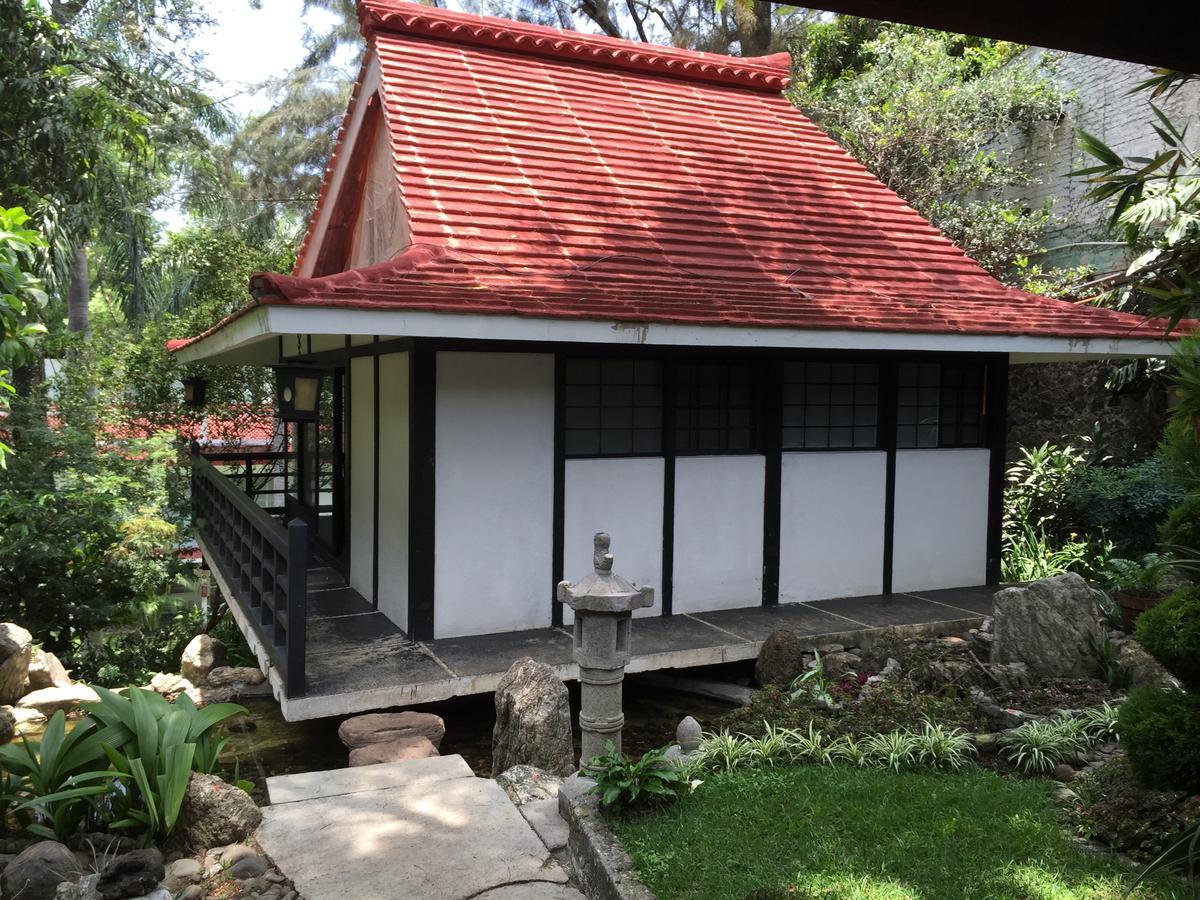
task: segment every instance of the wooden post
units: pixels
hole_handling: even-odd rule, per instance
[[[302,697],[305,693],[305,667],[308,548],[307,525],[303,520],[294,517],[288,525],[286,665],[286,691],[289,698]]]

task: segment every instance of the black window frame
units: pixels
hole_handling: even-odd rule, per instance
[[[675,457],[761,455],[765,452],[762,401],[764,391],[762,367],[752,362],[737,360],[691,360],[676,362],[673,372],[674,394],[670,399],[673,427],[672,442]],[[717,446],[701,446],[701,433],[714,432],[718,434]],[[745,432],[745,446],[736,446],[741,442],[729,440],[733,431]],[[745,400],[734,403],[732,397],[735,391],[745,391]]]
[[[921,359],[903,361],[897,365],[895,396],[896,419],[894,439],[897,450],[950,449],[975,449],[988,447],[988,431],[986,419],[987,363],[978,361]],[[968,428],[973,437],[963,437]]]
[[[567,459],[660,457],[664,455],[665,365],[664,360],[614,356],[574,356],[563,359],[563,420],[563,455]],[[605,446],[605,432],[614,435],[629,432],[628,449],[613,449]],[[595,432],[597,442],[586,448],[579,447],[580,435]],[[628,413],[629,424],[605,423],[605,414],[620,419],[623,413]],[[578,424],[590,414],[596,415],[593,423]],[[628,390],[628,403],[621,402],[621,396]],[[651,444],[643,440],[651,434],[655,437]]]
[[[880,452],[883,448],[883,364],[876,360],[810,359],[785,360],[781,370],[781,447],[783,452]],[[850,429],[850,444],[841,445],[832,442],[832,429]],[[849,411],[850,424],[834,424],[835,409]],[[817,432],[826,431],[824,444],[808,443],[808,431]],[[870,443],[859,443],[858,431],[871,431]],[[870,409],[870,423],[865,422],[860,412]],[[798,421],[789,417],[796,414],[800,417]],[[810,420],[810,410],[817,416]],[[798,432],[802,440],[794,440]]]

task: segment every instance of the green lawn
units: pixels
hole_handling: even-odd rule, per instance
[[[838,767],[805,767],[714,775],[692,795],[664,811],[614,823],[644,882],[663,900],[679,898],[778,900],[793,898],[845,898],[849,900],[985,900],[1120,900],[1134,878],[1117,863],[1080,853],[1060,827],[1045,782],[1016,780],[981,771],[958,774],[903,774]],[[1185,891],[1159,882],[1136,892],[1139,898],[1186,897]]]

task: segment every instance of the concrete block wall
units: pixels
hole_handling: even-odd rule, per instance
[[[1029,208],[1038,209],[1050,199],[1055,220],[1047,232],[1045,247],[1081,242],[1112,240],[1106,229],[1107,215],[1104,205],[1085,198],[1089,186],[1084,178],[1070,178],[1067,173],[1096,163],[1078,148],[1074,129],[1081,128],[1099,138],[1123,156],[1151,156],[1163,146],[1152,126],[1158,122],[1143,91],[1131,96],[1129,91],[1152,74],[1147,66],[1104,58],[1029,48],[1016,61],[1031,65],[1048,53],[1059,85],[1074,95],[1058,124],[1044,124],[1028,130],[1015,130],[1006,136],[1003,146],[1013,152],[1013,163],[1031,166],[1035,181],[1006,191],[1008,199],[1022,199]],[[1169,98],[1154,101],[1177,125],[1189,124],[1189,135],[1200,130],[1200,84],[1189,84]],[[1104,268],[1120,252],[1099,246],[1061,250],[1046,258],[1049,265],[1064,266],[1091,264]]]

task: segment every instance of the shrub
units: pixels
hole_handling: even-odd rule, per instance
[[[1184,500],[1184,489],[1169,474],[1163,460],[1156,456],[1130,466],[1092,466],[1081,469],[1074,479],[1067,496],[1074,520],[1090,531],[1101,532],[1116,544],[1118,552],[1126,555],[1146,553],[1154,548],[1159,527],[1170,511]]]
[[[1163,543],[1171,547],[1186,548],[1200,553],[1200,492],[1192,492],[1187,495],[1181,503],[1172,509],[1158,531]]]
[[[1079,806],[1072,814],[1073,823],[1085,835],[1100,839],[1116,850],[1147,861],[1157,856],[1184,834],[1200,825],[1200,798],[1178,791],[1149,790],[1138,781],[1127,759],[1118,756],[1077,779],[1071,785],[1080,798]]]
[[[1080,725],[1069,719],[1053,719],[1029,721],[1005,733],[1000,740],[1004,754],[1018,769],[1028,774],[1043,774],[1051,772],[1056,765],[1083,748],[1085,742]]]
[[[606,753],[591,760],[588,766],[596,783],[591,792],[599,794],[602,805],[621,812],[640,806],[675,799],[682,780],[680,770],[666,759],[664,749],[650,750],[637,760],[626,757],[610,741],[606,743]]]
[[[1200,690],[1200,586],[1189,586],[1176,591],[1156,606],[1144,612],[1137,620],[1136,631],[1137,639],[1149,653],[1191,690]]]
[[[1101,576],[1104,583],[1114,590],[1124,590],[1143,595],[1159,593],[1172,562],[1170,558],[1156,553],[1145,554],[1140,560],[1117,558],[1109,559]]]
[[[1146,687],[1133,690],[1119,709],[1119,730],[1131,763],[1141,780],[1150,787],[1200,793],[1200,696],[1182,691],[1162,691]]]

